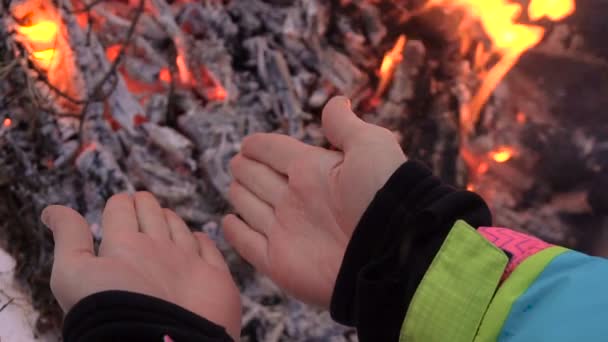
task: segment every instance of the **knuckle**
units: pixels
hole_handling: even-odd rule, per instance
[[[233,203],[237,195],[238,191],[238,184],[237,186],[236,182],[232,182],[229,186],[227,194],[229,201]]]
[[[167,219],[174,220],[179,219],[179,216],[172,210],[167,208],[163,208],[163,212]]]
[[[122,193],[118,193],[111,196],[109,200],[116,201],[124,200],[126,199],[130,199],[130,197],[129,193],[125,192],[120,192]]]
[[[242,158],[240,154],[236,154],[230,161],[229,164],[229,168],[233,175],[236,171],[238,169],[241,162],[240,162]]]
[[[136,199],[143,200],[147,200],[154,199],[154,195],[151,193],[147,191],[139,191],[135,193],[134,198]]]
[[[245,137],[242,141],[241,146],[241,150],[243,151],[247,151],[249,150],[258,143],[258,141],[265,135],[262,133],[255,133]]]

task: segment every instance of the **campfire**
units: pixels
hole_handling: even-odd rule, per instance
[[[329,317],[286,297],[263,277],[255,273],[224,243],[218,221],[229,208],[225,197],[231,177],[226,166],[245,136],[257,132],[281,132],[312,144],[328,147],[320,129],[321,108],[333,94],[351,97],[354,109],[366,120],[392,130],[409,156],[426,162],[436,174],[453,185],[479,192],[493,208],[497,224],[526,230],[552,242],[585,249],[588,240],[573,229],[577,217],[588,225],[602,217],[606,199],[591,186],[600,177],[606,148],[599,125],[570,126],[554,113],[550,91],[540,87],[524,67],[543,65],[542,58],[563,58],[606,72],[606,61],[576,44],[580,37],[569,31],[580,12],[573,0],[307,0],[171,0],[13,0],[4,2],[0,30],[3,35],[0,71],[0,121],[0,179],[3,246],[18,260],[17,278],[30,288],[34,306],[41,312],[37,330],[57,329],[61,316],[48,290],[52,248],[49,235],[37,220],[40,210],[48,203],[66,204],[85,214],[96,238],[100,238],[100,214],[106,200],[114,193],[144,189],[155,193],[165,206],[175,209],[194,229],[205,231],[215,238],[228,257],[244,295],[244,336],[251,341],[295,340],[304,336],[324,339],[351,340],[354,332],[332,324]],[[559,172],[563,162],[570,165]]]

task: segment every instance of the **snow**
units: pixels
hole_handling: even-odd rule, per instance
[[[13,272],[15,265],[14,259],[0,248],[0,342],[35,342],[55,341],[59,339],[49,336],[45,336],[36,338],[33,333],[34,329],[34,325],[37,317],[37,312],[32,308],[28,294],[18,287],[13,280]]]

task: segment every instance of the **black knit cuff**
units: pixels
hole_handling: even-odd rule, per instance
[[[400,328],[411,299],[428,268],[456,220],[462,219],[475,227],[491,224],[491,215],[484,201],[477,194],[459,190],[444,184],[423,165],[410,160],[397,169],[387,183],[376,195],[357,226],[349,243],[335,284],[331,305],[331,316],[340,323],[357,327],[360,341],[385,341],[398,340]]]
[[[86,297],[80,301],[70,310],[65,319],[63,331],[64,341],[68,342],[123,341],[163,341],[163,337],[167,335],[177,342],[188,341],[205,341],[222,342],[233,341],[224,328],[194,313],[172,303],[153,297],[141,294],[123,291],[104,291]]]
[[[362,217],[353,234],[346,250],[333,292],[330,309],[332,316],[337,322],[348,325],[354,325],[355,314],[354,310],[356,286],[356,282],[359,271],[375,257],[380,255],[384,247],[383,242],[390,238],[389,232],[391,215],[399,205],[401,201],[405,199],[418,187],[432,176],[432,172],[418,162],[408,161],[401,165],[393,174],[386,183],[377,193]]]

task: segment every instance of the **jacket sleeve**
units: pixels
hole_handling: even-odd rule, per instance
[[[77,303],[68,313],[64,321],[63,336],[63,342],[97,342],[116,341],[185,342],[189,341],[222,342],[233,341],[224,328],[179,306],[151,296],[123,291],[105,291],[88,296]]]
[[[583,336],[585,341],[601,341],[608,333],[608,326],[602,322],[608,313],[608,298],[600,290],[608,278],[608,262],[545,243],[538,239],[508,229],[492,228],[489,210],[481,198],[474,193],[453,189],[443,184],[423,166],[415,162],[407,162],[395,172],[384,187],[379,191],[360,221],[349,244],[335,285],[331,306],[331,314],[338,322],[357,327],[360,341],[572,341]]]

